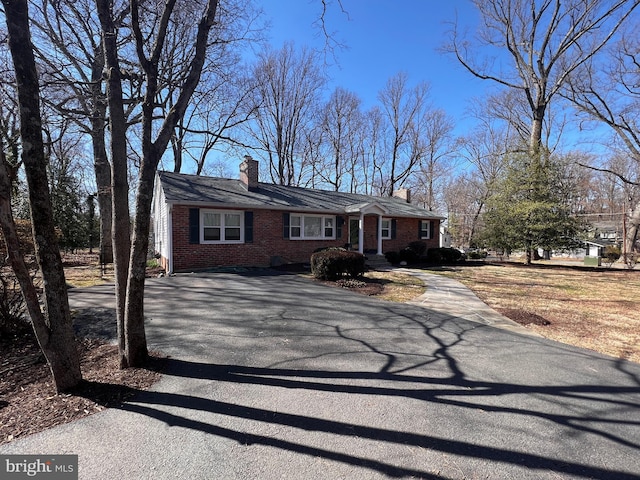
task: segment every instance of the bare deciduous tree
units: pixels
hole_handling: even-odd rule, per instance
[[[100,217],[100,256],[103,263],[113,262],[112,228],[111,169],[106,148],[107,102],[103,78],[104,56],[100,39],[100,27],[93,0],[44,0],[32,14],[32,22],[38,38],[36,49],[44,91],[43,99],[46,106],[63,117],[76,123],[80,130],[91,138],[93,153],[95,179]],[[128,114],[134,109],[136,101],[129,101]],[[120,17],[125,13],[121,6]]]
[[[609,62],[599,59],[591,59],[571,76],[564,94],[587,118],[605,125],[610,128],[615,138],[607,143],[613,150],[614,159],[617,156],[626,159],[609,165],[581,163],[582,165],[616,177],[622,182],[626,196],[624,204],[626,213],[625,226],[626,234],[622,253],[631,253],[636,249],[640,233],[640,133],[640,54],[640,42],[637,37],[637,29],[631,25],[627,33],[607,51]]]
[[[185,12],[176,10],[176,0],[169,0],[161,5],[130,1],[130,17],[137,59],[143,74],[144,86],[143,90],[141,135],[142,153],[139,167],[133,228],[133,235],[129,236],[129,213],[125,210],[128,196],[126,142],[126,123],[123,106],[122,81],[123,76],[118,56],[118,38],[110,0],[96,0],[101,26],[106,63],[111,134],[112,173],[114,208],[114,250],[116,277],[116,297],[121,367],[140,366],[148,356],[144,323],[143,303],[152,196],[155,173],[160,160],[168,146],[175,128],[184,116],[189,102],[201,78],[218,5],[217,0],[190,3],[187,13],[194,20],[195,26],[189,35],[189,57],[182,63],[182,74],[172,76],[177,85],[175,101],[165,115],[159,115],[158,101],[162,89],[166,88],[163,79],[168,77],[168,72],[164,70],[167,51],[173,44],[167,41],[174,20]]]
[[[323,110],[321,127],[323,134],[326,155],[324,160],[325,166],[318,171],[324,182],[328,183],[334,191],[340,191],[344,188],[343,182],[353,176],[353,165],[351,161],[354,157],[353,147],[357,142],[357,137],[360,127],[360,100],[357,95],[338,86],[333,92]]]
[[[316,54],[305,48],[297,51],[292,43],[287,43],[280,51],[268,50],[260,54],[253,73],[257,86],[254,97],[254,104],[256,111],[255,121],[250,130],[250,134],[268,159],[269,172],[273,182],[284,185],[294,185],[299,183],[304,176],[301,153],[305,137],[305,132],[313,128],[313,117],[318,109],[319,95],[327,82],[322,74]]]
[[[29,187],[29,199],[37,261],[42,272],[46,315],[41,312],[32,284],[26,278],[24,262],[20,262],[19,249],[11,215],[10,200],[7,196],[10,183],[4,157],[0,171],[0,208],[3,231],[8,242],[12,265],[21,283],[25,296],[38,342],[48,362],[56,389],[62,391],[75,387],[81,380],[80,364],[70,314],[65,277],[55,232],[48,183],[40,113],[40,96],[37,69],[31,39],[27,0],[2,0],[9,36],[9,48],[11,52],[17,83],[18,102],[20,109],[20,131],[23,162]]]
[[[380,91],[378,96],[387,126],[385,138],[385,153],[387,157],[387,165],[385,174],[388,178],[384,193],[390,196],[405,182],[425,155],[426,145],[423,137],[429,121],[430,107],[428,103],[429,88],[428,84],[421,82],[413,87],[409,86],[407,73],[401,72],[389,79],[384,89]]]
[[[480,28],[473,43],[459,36],[457,25],[454,26],[451,42],[447,48],[471,74],[479,78],[493,81],[508,88],[520,91],[527,101],[531,123],[529,145],[530,152],[538,152],[542,144],[543,126],[551,101],[565,85],[568,77],[602,49],[639,4],[638,0],[617,0],[613,2],[602,2],[598,0],[473,0],[481,16]],[[488,52],[484,57],[478,55],[475,46]]]
[[[443,189],[442,180],[448,177],[455,168],[452,155],[457,148],[455,140],[452,136],[454,125],[452,120],[442,109],[435,109],[429,114],[422,137],[425,144],[425,151],[421,161],[413,184],[416,191],[414,198],[429,210],[438,210],[441,205],[441,196]]]

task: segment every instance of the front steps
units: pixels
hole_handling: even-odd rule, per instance
[[[371,270],[383,270],[391,268],[392,266],[386,259],[384,255],[370,254],[365,254],[365,265]]]

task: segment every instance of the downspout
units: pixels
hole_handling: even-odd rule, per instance
[[[364,213],[360,211],[359,224],[359,242],[358,249],[359,253],[363,254],[364,252],[363,243],[364,245]]]
[[[383,244],[382,235],[382,214],[378,214],[378,223],[377,221],[378,228],[378,232],[377,236],[378,240],[377,245],[377,255],[382,255],[382,242]]]

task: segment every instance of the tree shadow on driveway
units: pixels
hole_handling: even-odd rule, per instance
[[[185,394],[154,391],[139,391],[131,400],[116,408],[154,418],[172,427],[182,427],[229,439],[245,446],[262,445],[313,457],[318,457],[376,471],[390,477],[450,478],[406,465],[396,465],[376,459],[291,441],[286,439],[252,433],[219,425],[176,413],[175,408],[209,413],[238,420],[246,420],[328,435],[326,445],[331,447],[331,437],[340,436],[419,448],[494,463],[496,472],[504,464],[535,471],[550,471],[582,478],[613,479],[638,479],[638,472],[615,468],[607,468],[505,448],[500,448],[399,429],[381,428],[243,405],[241,398],[236,402],[227,402]],[[237,365],[217,365],[169,359],[163,372],[167,375],[219,382],[321,392],[404,398],[477,410],[478,404],[467,399],[515,395],[537,395],[556,399],[579,400],[600,403],[600,408],[637,411],[638,404],[619,397],[640,395],[640,386],[617,387],[585,385],[557,386],[528,386],[436,378],[381,372],[341,372],[249,367]],[[640,428],[640,420],[590,417],[513,408],[506,406],[483,406],[486,411],[537,417],[555,423],[563,428],[598,435],[638,455],[638,439],[625,438],[609,433],[608,426],[619,424]],[[393,387],[397,385],[414,384],[421,388]],[[364,382],[372,382],[377,385],[360,385]]]
[[[449,478],[561,478],[633,479],[640,477],[640,394],[640,366],[546,340],[525,336],[448,316],[425,307],[389,303],[290,278],[233,277],[214,275],[210,278],[194,277],[179,285],[158,281],[157,304],[148,309],[150,341],[173,357],[166,360],[165,376],[154,391],[140,392],[118,408],[157,420],[168,426],[183,428],[236,442],[243,447],[229,455],[237,463],[252,455],[279,455],[255,447],[267,447],[299,457],[364,469],[388,477]],[[322,472],[331,479],[332,470]]]

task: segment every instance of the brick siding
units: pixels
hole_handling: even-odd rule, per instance
[[[333,240],[292,240],[283,238],[283,212],[270,210],[253,210],[253,242],[241,244],[189,244],[189,206],[177,205],[172,209],[173,221],[172,231],[173,257],[173,268],[175,272],[203,269],[221,266],[269,266],[273,257],[277,256],[290,263],[308,263],[313,252],[319,248],[334,246],[345,246],[349,237],[349,218],[345,215],[340,238]],[[418,219],[397,218],[397,237],[392,240],[383,240],[383,252],[405,248],[410,242],[418,240]],[[365,217],[365,231],[364,248],[373,250],[377,250],[376,229],[376,216]],[[426,240],[429,247],[438,247],[438,239],[436,234],[436,239]],[[167,268],[167,258],[161,258],[160,262]],[[439,222],[436,219],[435,232],[438,232]]]

